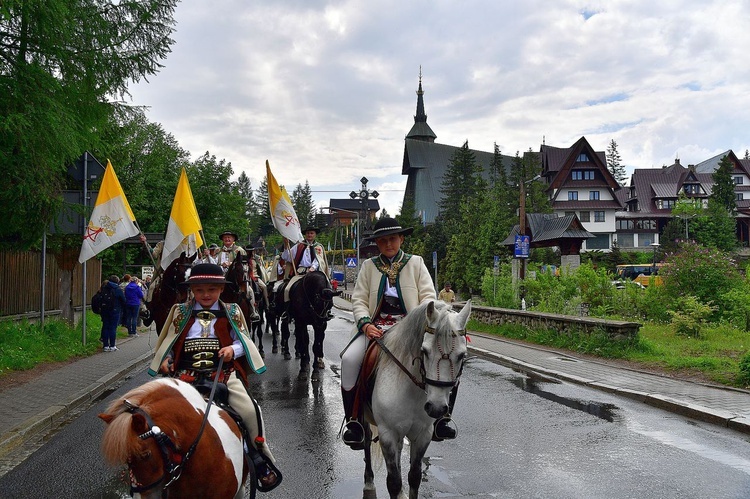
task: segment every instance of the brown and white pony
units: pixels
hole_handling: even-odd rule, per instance
[[[105,413],[98,415],[108,424],[102,439],[102,454],[110,465],[126,465],[129,471],[131,496],[139,498],[177,497],[242,498],[244,493],[244,484],[249,471],[244,458],[242,437],[238,426],[228,413],[216,407],[211,407],[204,425],[207,404],[202,395],[190,385],[174,378],[160,378],[132,390],[111,404]]]

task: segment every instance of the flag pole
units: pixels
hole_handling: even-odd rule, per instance
[[[150,246],[147,241],[145,235],[139,226],[137,222],[138,221],[134,221],[134,224],[138,230],[140,235],[144,238],[142,242],[144,246],[147,250],[148,255],[154,267],[154,272],[155,272],[157,266],[152,254]]]

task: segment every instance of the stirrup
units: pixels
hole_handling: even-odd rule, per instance
[[[447,415],[436,419],[433,425],[432,441],[440,442],[444,440],[448,440],[456,438],[457,434],[457,428],[453,428],[447,424],[453,422],[452,418]],[[440,429],[443,431],[438,435],[438,426],[442,424],[446,425]]]
[[[342,441],[353,450],[364,450],[364,428],[362,424],[356,419],[352,419],[346,421],[343,427],[342,437]],[[347,432],[356,432],[359,431],[362,436],[359,440],[350,440],[346,438]],[[359,430],[350,428],[350,424],[355,428]]]

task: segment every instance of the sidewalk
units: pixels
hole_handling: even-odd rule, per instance
[[[470,351],[506,366],[525,372],[534,372],[632,398],[663,409],[737,430],[750,434],[750,392],[680,380],[622,368],[602,361],[587,360],[546,348],[524,345],[512,341],[470,332]],[[147,362],[151,359],[157,333],[152,329],[139,337],[118,340],[118,352],[107,353],[101,352],[51,371],[33,380],[8,389],[0,393],[0,460],[26,442],[42,438],[78,412],[87,408],[116,385],[118,381],[136,370],[143,371]],[[351,303],[337,296],[334,303],[338,310],[351,311]]]

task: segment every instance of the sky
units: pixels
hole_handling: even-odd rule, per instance
[[[439,143],[492,152],[495,142],[505,155],[539,149],[542,143],[566,149],[583,135],[596,151],[605,151],[613,139],[627,171],[673,164],[678,157],[682,165],[695,164],[731,149],[741,158],[750,146],[750,28],[750,2],[690,0],[613,0],[588,2],[571,0],[399,0],[351,1],[285,0],[187,0],[177,5],[174,44],[159,73],[130,87],[132,105],[148,106],[147,118],[162,125],[194,159],[206,152],[231,163],[236,176],[245,171],[255,189],[264,178],[267,159],[278,182],[289,191],[308,180],[317,206],[327,206],[329,198],[346,198],[367,177],[369,190],[378,190],[380,204],[392,216],[399,212],[407,179],[401,173],[405,137],[414,123],[420,67],[427,120]]]

